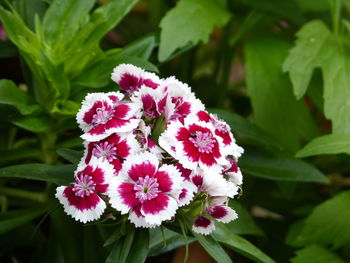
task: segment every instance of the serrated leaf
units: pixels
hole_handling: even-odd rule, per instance
[[[305,162],[297,159],[287,157],[279,156],[273,156],[254,152],[250,152],[246,151],[244,155],[239,159],[239,165],[243,172],[259,177],[272,180],[281,181],[306,182],[324,183],[328,183],[328,178],[316,168]]]
[[[231,232],[229,228],[225,225],[221,223],[216,222],[216,229],[212,235],[215,239],[224,245],[237,252],[257,262],[264,263],[274,263],[276,262],[248,241],[241,237]]]
[[[333,133],[342,134],[350,134],[350,108],[348,107],[350,94],[350,82],[349,78],[350,74],[350,56],[346,50],[345,44],[341,38],[333,34],[323,22],[318,20],[314,20],[304,25],[301,30],[297,33],[297,39],[295,47],[292,48],[289,55],[286,60],[283,67],[284,71],[289,72],[293,84],[294,92],[297,98],[301,98],[304,95],[315,68],[320,67],[323,73],[324,89],[324,110],[326,117],[332,121],[332,127]]]
[[[313,120],[304,102],[305,101],[296,101],[293,95],[291,86],[287,76],[283,73],[281,68],[284,60],[290,47],[289,43],[278,39],[265,37],[255,39],[246,43],[245,48],[245,58],[246,60],[245,67],[247,75],[247,85],[249,94],[254,112],[254,119],[258,125],[270,134],[291,153],[295,153],[299,148],[301,136],[307,139],[311,139],[317,135],[317,130]]]
[[[332,245],[335,249],[350,243],[350,211],[349,207],[350,201],[350,191],[344,191],[319,205],[315,208],[309,217],[307,217],[301,230],[293,242],[298,245],[318,244],[323,245]]]
[[[232,261],[225,251],[221,246],[211,235],[205,236],[192,231],[192,233],[197,240],[208,253],[211,257],[219,263],[232,263]]]
[[[311,245],[300,250],[296,251],[296,256],[291,259],[291,263],[346,263],[341,258],[334,253],[327,249],[323,247],[315,245]]]
[[[317,155],[328,154],[338,154],[343,153],[350,154],[350,134],[328,134],[330,135],[325,135],[314,139],[300,150],[297,152],[296,157],[305,157]]]
[[[16,165],[5,167],[0,169],[0,178],[18,178],[34,180],[45,181],[54,183],[58,185],[65,185],[69,183],[73,180],[75,167],[74,165],[58,165],[36,164],[22,164],[20,165]]]
[[[25,92],[19,89],[12,81],[3,79],[1,80],[0,81],[0,104],[5,104],[10,105],[15,107],[19,110],[21,114],[26,115],[33,113],[35,111],[39,110],[39,105],[35,105],[33,101],[29,95]]]
[[[158,55],[159,61],[164,61],[177,49],[185,46],[190,43],[195,44],[201,41],[207,42],[208,38],[214,27],[218,26],[219,27],[224,26],[228,21],[231,15],[227,10],[213,0],[183,0],[178,2],[176,6],[167,13],[160,22],[161,31],[160,40],[160,46]]]

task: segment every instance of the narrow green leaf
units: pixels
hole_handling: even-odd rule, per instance
[[[33,113],[35,111],[39,110],[39,105],[34,105],[34,102],[29,95],[25,92],[19,89],[12,81],[3,79],[1,80],[0,81],[0,104],[5,104],[10,105],[15,107],[19,110],[21,114],[26,115]]]
[[[151,34],[141,38],[135,41],[123,48],[122,52],[121,50],[121,55],[131,57],[138,57],[147,60],[150,58],[152,52],[156,46],[156,36],[155,34]]]
[[[311,245],[295,252],[297,255],[293,258],[291,259],[291,263],[346,263],[341,258],[334,253],[327,249],[323,247],[315,245]]]
[[[8,217],[4,211],[2,214],[2,218],[6,217],[5,219],[0,219],[0,235],[12,230],[34,219],[39,216],[45,212],[45,209],[41,208],[35,208],[37,209],[32,209],[20,210],[9,212],[9,216]]]
[[[160,61],[164,61],[177,49],[185,46],[190,43],[195,44],[201,41],[207,42],[210,34],[215,26],[224,26],[229,21],[231,14],[214,0],[183,0],[178,2],[176,6],[165,15],[160,23],[161,30],[160,41],[160,45],[158,57]]]
[[[136,230],[136,232],[133,244],[130,251],[126,261],[127,263],[131,262],[144,263],[148,255],[149,249],[149,229],[145,228],[141,228]]]
[[[81,152],[65,148],[61,148],[56,151],[58,155],[59,155],[65,159],[73,164],[78,164],[83,156],[83,154]]]
[[[278,157],[256,153],[246,152],[239,160],[239,165],[243,172],[259,177],[272,180],[281,181],[307,182],[324,183],[328,183],[328,178],[316,168],[307,163],[297,159],[286,157]]]
[[[122,236],[121,229],[119,226],[109,237],[105,242],[103,246],[105,247],[117,242],[118,242],[118,241],[121,237]]]
[[[305,157],[317,155],[328,154],[336,154],[343,153],[350,154],[350,134],[330,134],[315,138],[303,148],[297,152],[296,157]]]
[[[33,164],[20,164],[22,165],[17,165],[5,167],[0,169],[0,178],[20,178],[34,180],[44,181],[51,182],[56,184],[61,185],[67,184],[73,180],[75,165],[59,165]]]
[[[324,101],[324,110],[326,117],[332,121],[332,127],[333,133],[342,134],[350,134],[350,108],[348,107],[350,95],[350,82],[349,78],[350,72],[350,56],[346,49],[346,44],[343,39],[333,34],[323,22],[318,20],[314,20],[304,25],[297,34],[298,38],[294,47],[290,50],[290,54],[285,61],[283,68],[286,73],[288,71],[293,84],[294,92],[297,98],[301,98],[304,95],[315,68],[320,67],[323,73],[324,89],[323,93]]]
[[[114,245],[110,253],[107,258],[105,263],[119,263],[119,257],[123,247],[123,243],[124,239],[119,239]]]
[[[232,263],[232,261],[225,251],[220,245],[211,235],[207,236],[202,235],[192,231],[192,233],[194,236],[211,257],[219,263]]]
[[[350,201],[350,191],[344,191],[316,207],[308,218],[304,222],[304,226],[302,227],[300,232],[295,239],[295,245],[302,245],[315,244],[324,245],[332,245],[335,249],[350,243],[350,211],[349,207]]]
[[[127,260],[128,257],[132,246],[134,242],[135,235],[135,231],[134,229],[126,233],[126,236],[123,244],[122,249],[119,256],[119,260],[118,263],[128,263]]]
[[[25,116],[27,117],[22,117],[12,121],[12,123],[21,128],[29,131],[37,133],[46,131],[47,130],[52,126],[53,122],[53,120],[48,117],[44,116]]]
[[[254,260],[255,262],[266,263],[274,263],[276,262],[248,241],[241,237],[235,234],[225,225],[221,223],[216,222],[216,230],[213,232],[212,236],[218,241],[229,248],[245,256],[250,259]]]
[[[254,112],[254,118],[257,124],[276,139],[279,143],[283,145],[287,151],[294,154],[299,149],[301,136],[307,139],[317,136],[317,130],[313,120],[304,102],[305,101],[296,101],[293,95],[291,86],[287,76],[282,71],[282,65],[285,58],[290,47],[289,43],[278,39],[264,37],[255,39],[246,43],[245,48],[245,56],[246,62],[245,67],[247,74],[247,85],[249,94]]]

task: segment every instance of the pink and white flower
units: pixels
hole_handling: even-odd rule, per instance
[[[81,136],[84,140],[91,141],[98,141],[116,132],[129,132],[136,128],[140,120],[140,105],[133,103],[122,102],[122,99],[124,95],[118,92],[114,92],[112,93],[92,93],[88,94],[82,104],[81,108],[77,114],[77,120],[81,129],[86,133]]]
[[[204,216],[201,215],[197,217],[193,225],[192,226],[192,230],[197,233],[204,235],[208,235],[215,230],[215,225],[213,221],[208,218]]]
[[[125,91],[129,94],[131,94],[140,89],[142,85],[149,87],[153,89],[157,89],[160,84],[160,80],[159,77],[152,73],[146,72],[140,68],[134,66],[129,64],[120,64],[119,66],[115,67],[111,76],[112,80],[116,82],[120,87],[121,89]]]
[[[206,208],[206,212],[218,221],[224,223],[228,223],[238,218],[237,213],[231,208],[227,206],[207,206]]]
[[[160,146],[181,163],[185,168],[192,169],[199,167],[206,170],[222,171],[222,165],[228,164],[223,154],[221,143],[217,135],[215,135],[215,131],[210,123],[203,122],[192,116],[188,116],[183,121],[183,123],[178,120],[169,123],[166,129],[160,137],[159,142]]]
[[[64,207],[64,211],[69,215],[71,215],[76,220],[84,223],[98,219],[103,213],[106,207],[106,202],[99,196],[107,194],[108,184],[114,174],[113,166],[106,162],[101,162],[83,167],[78,167],[75,176],[75,180],[73,184],[69,186],[61,186],[56,189],[56,197]]]
[[[113,178],[112,182],[109,188],[109,194],[111,206],[123,214],[129,213],[129,219],[138,227],[151,227],[160,225],[163,221],[172,219],[178,207],[177,200],[181,190],[182,178],[179,171],[174,166],[166,164],[159,166],[159,159],[151,153],[145,152],[128,158],[123,164],[123,168],[118,177]]]
[[[229,157],[227,158],[230,163],[227,167],[226,165],[226,169],[224,169],[223,174],[227,175],[229,178],[229,180],[237,185],[242,185],[243,181],[243,177],[240,169],[238,166],[237,162],[234,157]]]
[[[84,160],[87,165],[90,161],[92,157],[102,161],[107,161],[113,165],[116,173],[118,173],[122,167],[122,161],[130,155],[134,154],[140,151],[140,146],[135,137],[132,133],[124,133],[119,135],[115,133],[102,140],[97,142],[87,142]]]

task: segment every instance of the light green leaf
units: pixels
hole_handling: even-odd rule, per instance
[[[350,211],[349,207],[350,201],[350,191],[345,191],[341,193],[317,206],[316,207],[308,218],[304,221],[304,225],[301,229],[299,235],[293,235],[297,236],[293,242],[294,244],[299,245],[317,244],[324,245],[332,245],[335,249],[350,243]]]
[[[13,121],[12,122],[12,123],[21,128],[36,133],[43,132],[49,129],[53,123],[52,119],[48,117],[44,116],[25,116],[27,117],[22,117]]]
[[[165,15],[160,23],[161,30],[160,41],[160,45],[158,57],[160,61],[164,61],[177,49],[185,46],[189,43],[196,44],[201,41],[207,42],[210,34],[215,26],[224,26],[228,21],[231,15],[227,10],[213,0],[183,0],[178,2],[176,6]]]
[[[15,107],[19,110],[21,114],[26,115],[30,114],[36,111],[40,108],[39,105],[35,105],[32,103],[34,103],[30,96],[25,92],[19,89],[12,81],[3,79],[1,80],[0,81],[0,104],[5,104],[10,105]]]
[[[333,128],[333,133],[342,134],[350,134],[350,106],[350,78],[350,55],[347,51],[342,39],[333,34],[323,22],[318,20],[314,20],[304,25],[301,30],[297,33],[297,39],[295,47],[291,49],[290,53],[285,62],[283,67],[284,71],[289,72],[293,84],[294,92],[297,98],[301,98],[305,93],[315,68],[320,67],[323,73],[324,89],[324,110],[326,117],[332,121]]]
[[[151,34],[141,38],[133,42],[122,49],[121,53],[123,56],[134,57],[138,57],[147,60],[149,59],[153,50],[157,45],[156,40],[156,36],[155,34]]]
[[[296,2],[299,6],[302,12],[318,12],[327,11],[329,8],[329,1],[327,0],[307,0],[309,1],[301,0],[296,0]]]
[[[54,183],[58,185],[62,185],[70,183],[73,179],[75,166],[73,165],[58,165],[36,164],[22,164],[20,165],[16,165],[5,167],[0,169],[0,178],[18,178],[34,180],[45,181]]]
[[[91,10],[94,5],[96,1],[94,0],[77,0],[73,1],[69,0],[54,0],[50,5],[48,9],[45,14],[43,21],[43,28],[46,41],[47,41],[51,44],[64,46],[64,44],[70,41],[74,37],[77,32],[88,20],[89,11]]]
[[[297,152],[296,157],[305,157],[317,155],[328,154],[336,154],[343,153],[350,154],[350,134],[330,134],[315,138],[303,148]]]
[[[329,250],[323,247],[315,245],[312,245],[297,251],[295,257],[291,259],[291,263],[346,263],[342,259],[335,254]]]
[[[238,253],[243,255],[250,259],[254,260],[255,262],[266,263],[274,263],[276,262],[248,241],[230,231],[230,229],[222,223],[216,222],[216,230],[213,232],[212,236],[219,242],[231,249],[238,252]]]
[[[3,212],[2,213],[0,221],[0,235],[7,232],[12,230],[26,223],[39,216],[45,212],[45,209],[41,208],[37,208],[35,209],[31,209],[19,210],[8,212],[7,213]]]
[[[312,166],[307,163],[297,159],[287,157],[279,156],[273,156],[259,153],[255,152],[247,152],[239,159],[239,165],[243,172],[259,177],[272,180],[281,181],[306,182],[324,183],[328,183],[328,178],[316,168]]]
[[[287,42],[277,39],[264,37],[252,40],[245,44],[245,56],[246,62],[245,67],[247,75],[247,85],[249,94],[254,112],[254,119],[258,125],[270,134],[274,136],[279,143],[283,145],[288,152],[294,153],[299,149],[300,137],[311,139],[317,135],[317,130],[313,120],[304,102],[305,101],[296,101],[293,95],[291,86],[287,76],[282,71],[281,67],[290,46]]]
[[[192,231],[192,233],[197,240],[208,253],[211,257],[219,263],[232,263],[232,261],[225,251],[221,246],[211,235],[205,236],[206,235],[197,234],[196,232]]]

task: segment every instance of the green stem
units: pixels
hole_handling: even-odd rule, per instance
[[[39,135],[41,141],[41,145],[43,156],[43,161],[47,164],[53,164],[56,162],[57,158],[57,154],[55,151],[55,146],[57,138],[57,136],[54,132],[50,131],[48,131]]]
[[[332,17],[333,30],[336,36],[337,34],[338,36],[339,32],[340,17],[342,2],[342,0],[329,0],[331,14],[332,16]]]

